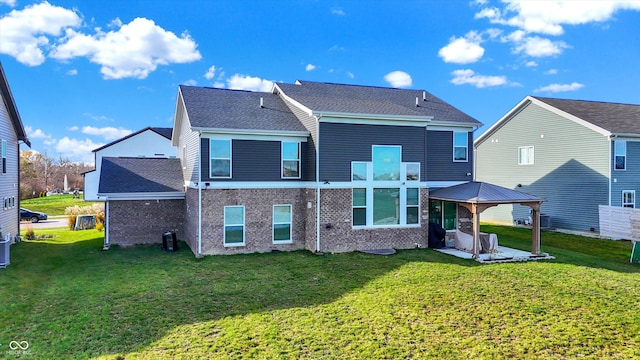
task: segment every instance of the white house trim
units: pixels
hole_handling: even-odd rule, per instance
[[[192,130],[202,132],[202,137],[207,138],[243,139],[250,140],[289,140],[293,138],[298,141],[307,142],[307,137],[311,134],[307,131],[292,131],[270,130],[240,129],[214,128],[201,127],[193,127]]]

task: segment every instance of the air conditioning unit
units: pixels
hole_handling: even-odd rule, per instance
[[[549,215],[544,214],[540,214],[540,228],[545,229],[550,228],[551,226],[551,220]]]

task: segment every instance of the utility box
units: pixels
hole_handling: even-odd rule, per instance
[[[551,227],[551,219],[549,215],[544,214],[540,214],[540,228],[545,229],[547,229]]]
[[[11,241],[10,236],[4,237],[3,237],[1,231],[0,233],[0,268],[6,268],[10,263],[10,251]]]
[[[165,251],[169,252],[173,252],[178,250],[177,243],[176,233],[173,231],[168,231],[163,234],[162,241],[162,250]]]

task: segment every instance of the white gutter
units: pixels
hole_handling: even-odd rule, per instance
[[[221,128],[201,127],[193,127],[192,130],[197,131],[201,133],[212,133],[219,134],[238,135],[279,136],[302,137],[307,137],[310,135],[308,131],[297,131],[275,130],[244,129]]]
[[[202,183],[201,146],[201,140],[202,132],[199,132],[198,137],[198,157],[197,155],[199,177],[198,182],[198,236],[197,255],[202,257],[202,188],[201,183]]]
[[[316,252],[320,252],[320,233],[321,229],[320,222],[321,217],[320,214],[321,209],[320,192],[320,156],[319,158],[320,150],[320,120],[322,115],[315,116],[317,120],[316,137],[317,146],[316,155],[316,194],[317,198],[316,199]]]
[[[429,122],[433,120],[433,116],[419,115],[399,115],[377,114],[358,113],[336,112],[328,112],[324,111],[320,113],[315,111],[311,114],[316,116],[319,122],[322,117],[341,118],[359,119],[384,120],[398,120],[412,122],[417,122],[422,123]]]
[[[104,247],[108,247],[110,245],[109,242],[109,222],[110,224],[109,217],[109,201],[108,196],[105,196],[105,234]]]
[[[612,178],[613,174],[612,167],[613,163],[612,162],[612,148],[614,145],[613,136],[609,136],[607,144],[608,148],[608,168],[609,166],[608,173],[609,173],[608,180],[608,206],[612,206],[612,195],[611,197],[612,189]]]

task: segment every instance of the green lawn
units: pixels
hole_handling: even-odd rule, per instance
[[[11,247],[11,266],[0,270],[0,358],[60,359],[65,358],[154,359],[318,358],[322,359],[471,358],[639,358],[640,350],[640,266],[628,263],[631,244],[543,232],[542,248],[558,260],[484,265],[448,256],[429,249],[406,250],[387,257],[355,253],[318,256],[304,251],[298,252],[206,257],[198,260],[184,245],[177,253],[164,253],[156,246],[102,251],[102,233],[95,231],[40,230],[35,234],[56,234],[56,239],[22,242]],[[483,230],[499,233],[500,244],[530,250],[530,230],[483,226]],[[30,347],[24,352],[9,350],[10,341],[27,341]]]
[[[87,206],[92,204],[92,202],[85,202],[82,198],[78,199],[74,199],[72,194],[66,194],[62,195],[53,195],[45,197],[42,197],[25,200],[20,200],[20,207],[35,211],[46,213],[48,216],[65,215],[65,209],[74,205],[83,206]]]

